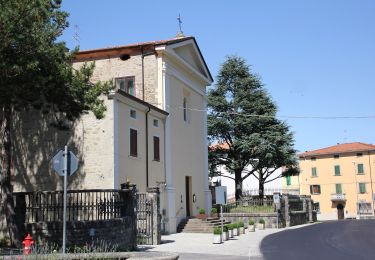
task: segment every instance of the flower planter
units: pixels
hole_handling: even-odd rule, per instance
[[[223,235],[223,239],[224,241],[229,240],[229,232],[224,232]]]
[[[248,228],[249,232],[255,232],[255,225],[249,225]]]
[[[239,235],[238,228],[234,228],[233,231],[233,236],[238,236]]]
[[[260,230],[264,230],[265,229],[265,225],[260,223],[257,224],[257,229]]]
[[[218,213],[211,213],[211,217],[214,218],[218,218],[218,216],[219,218]]]
[[[229,230],[229,238],[233,238],[234,234],[233,236],[233,230]]]
[[[245,228],[244,227],[240,227],[239,230],[240,235],[241,234],[245,234]]]
[[[214,235],[213,238],[213,243],[216,244],[221,244],[222,242],[222,236],[220,235]]]
[[[207,219],[207,215],[205,214],[199,214],[195,216],[197,217],[196,218],[204,220]]]

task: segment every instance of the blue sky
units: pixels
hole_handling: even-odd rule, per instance
[[[186,36],[195,36],[213,76],[216,76],[221,64],[227,55],[235,54],[245,58],[252,68],[261,78],[279,109],[278,116],[375,116],[375,1],[357,0],[293,0],[203,1],[150,1],[82,0],[78,1],[64,0],[62,8],[70,13],[70,26],[61,38],[71,47],[79,44],[81,50],[140,42],[173,38],[178,30],[177,16],[180,12],[183,23],[181,28]],[[375,118],[357,119],[299,119],[287,118],[286,120],[295,134],[296,147],[299,151],[312,150],[340,143],[357,141],[375,144]],[[76,32],[80,38],[77,42],[73,37]]]

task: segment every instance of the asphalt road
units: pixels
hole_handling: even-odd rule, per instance
[[[295,259],[302,260],[358,260],[375,260],[375,220],[344,220],[340,221],[325,222],[297,229],[287,230],[267,236],[262,240],[260,248],[264,260],[291,260]]]

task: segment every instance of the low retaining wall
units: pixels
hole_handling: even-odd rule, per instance
[[[302,211],[293,211],[289,213],[290,215],[290,226],[293,226],[305,224],[307,223],[306,221],[308,218],[308,212]]]
[[[127,216],[119,219],[87,221],[73,221],[67,222],[67,240],[66,238],[67,247],[72,246],[82,246],[94,241],[104,241],[110,246],[118,246],[123,251],[132,250],[136,248],[136,237],[137,235],[135,219]],[[28,233],[30,233],[37,245],[53,244],[62,245],[62,222],[38,222],[36,223],[26,224],[25,228]]]
[[[257,223],[260,219],[264,219],[266,228],[276,228],[277,226],[277,213],[223,213],[223,218],[227,221],[235,222],[242,221],[247,224],[250,219]]]

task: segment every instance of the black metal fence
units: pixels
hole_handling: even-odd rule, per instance
[[[236,202],[223,205],[223,213],[270,213],[275,212],[276,209],[273,202],[273,199],[267,198],[263,199],[257,198],[247,198]]]
[[[140,244],[153,244],[153,214],[157,214],[157,212],[153,212],[153,199],[148,197],[147,193],[138,193],[137,196],[137,243]]]
[[[90,190],[71,190],[67,192],[67,221],[109,220],[110,219],[120,218],[126,214],[127,206],[127,196],[130,195],[130,190],[114,190],[92,189]],[[63,221],[63,191],[44,191],[42,192],[23,192],[15,193],[16,205],[16,211],[24,216],[24,223],[48,222],[59,221]]]

